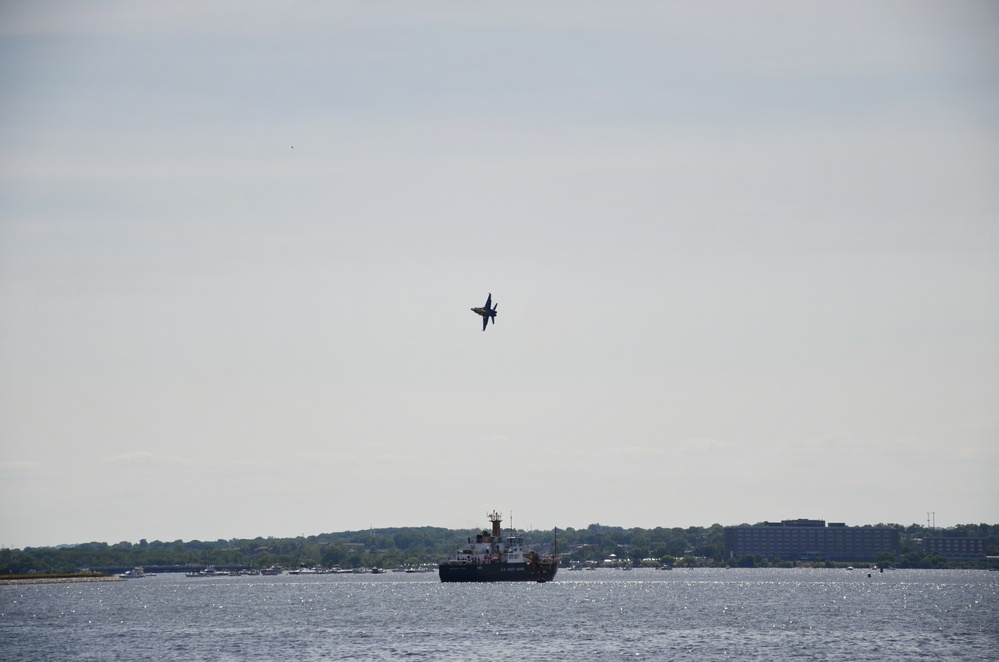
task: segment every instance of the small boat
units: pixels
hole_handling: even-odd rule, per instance
[[[119,577],[126,579],[141,578],[145,576],[144,571],[142,567],[136,567],[132,569],[120,574]]]
[[[192,578],[214,577],[221,576],[228,576],[229,572],[221,572],[216,570],[214,566],[209,566],[204,569],[205,570],[186,573],[186,576]]]
[[[325,574],[329,571],[319,566],[310,567],[302,566],[296,569],[288,571],[288,574],[295,575],[300,575],[305,574],[309,575],[314,574]]]

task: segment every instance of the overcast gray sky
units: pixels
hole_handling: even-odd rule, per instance
[[[858,524],[886,522],[999,523],[999,10],[992,2],[202,2],[3,2],[0,17],[0,545],[285,536],[385,526],[479,527],[490,509],[512,512],[517,527],[690,526],[808,517]],[[484,333],[471,309],[490,293],[499,305],[499,319]]]

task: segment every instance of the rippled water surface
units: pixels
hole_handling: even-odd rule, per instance
[[[549,584],[440,584],[435,574],[338,575],[194,578],[171,574],[111,583],[0,586],[0,660],[288,660],[469,659],[480,654],[499,659],[548,659],[593,660],[631,658],[682,660],[754,659],[779,660],[999,660],[999,573],[982,571],[934,571],[900,570],[869,574],[866,570],[704,569],[562,572]]]

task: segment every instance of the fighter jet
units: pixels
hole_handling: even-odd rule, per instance
[[[483,325],[482,330],[484,331],[490,319],[492,319],[494,325],[497,312],[498,304],[491,306],[491,293],[489,293],[484,307],[477,307],[471,308],[472,311],[483,317]]]

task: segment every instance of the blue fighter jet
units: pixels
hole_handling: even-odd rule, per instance
[[[498,304],[491,306],[491,293],[489,293],[484,307],[474,307],[470,309],[477,314],[483,317],[483,325],[482,329],[484,332],[491,318],[494,325],[497,312]]]

